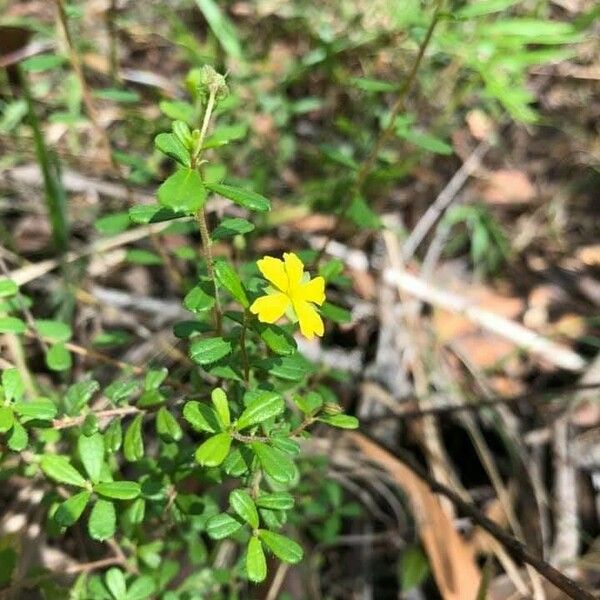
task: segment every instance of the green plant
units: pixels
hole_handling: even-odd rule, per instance
[[[448,228],[459,225],[464,225],[463,230],[459,229],[457,235],[453,237],[448,245],[447,250],[450,254],[456,252],[467,246],[475,271],[482,276],[496,273],[498,269],[508,257],[510,249],[506,236],[497,221],[486,206],[478,204],[453,207],[449,210],[444,219],[444,226]]]
[[[343,310],[325,303],[325,278],[340,275],[337,262],[328,263],[312,281],[298,256],[290,252],[281,260],[270,256],[238,267],[228,259],[213,256],[213,240],[238,240],[237,248],[255,225],[240,217],[223,219],[210,233],[205,210],[210,193],[219,195],[258,215],[270,210],[270,202],[257,192],[231,184],[207,157],[207,149],[221,146],[237,135],[234,126],[211,129],[213,117],[229,91],[224,78],[208,66],[191,72],[188,82],[192,102],[184,108],[192,121],[199,106],[200,123],[173,120],[171,132],[158,134],[155,147],[176,163],[176,169],[158,189],[158,205],[137,205],[128,210],[131,221],[146,224],[175,219],[198,227],[202,253],[190,255],[198,270],[182,301],[194,318],[175,324],[174,333],[187,344],[193,366],[188,373],[154,366],[143,369],[124,369],[120,377],[106,386],[88,377],[57,391],[36,380],[28,389],[24,382],[32,376],[18,367],[3,370],[0,403],[0,436],[5,447],[1,461],[30,476],[43,475],[48,501],[50,530],[57,535],[87,520],[86,536],[117,548],[112,567],[105,574],[80,575],[71,592],[71,598],[131,600],[154,597],[190,599],[189,590],[214,590],[216,585],[238,590],[244,579],[260,583],[267,575],[266,552],[290,564],[302,560],[303,548],[282,530],[296,511],[294,493],[301,476],[296,461],[303,456],[300,443],[312,425],[320,422],[338,428],[357,428],[357,418],[344,414],[313,365],[298,352],[293,333],[297,326],[306,337],[325,334],[319,307],[334,316]],[[45,349],[48,368],[69,375],[71,327],[59,321],[30,319],[30,300],[7,278],[0,280],[0,332],[20,337],[37,337]],[[212,542],[229,538],[243,548],[243,558],[228,569],[212,568],[208,559]],[[197,572],[176,584],[179,554],[190,556]],[[123,228],[123,216],[111,215],[97,225],[102,232]],[[285,313],[289,324],[276,324]],[[226,506],[222,505],[224,489],[228,489]]]

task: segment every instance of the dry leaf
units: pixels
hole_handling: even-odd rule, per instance
[[[423,545],[439,590],[445,600],[462,600],[476,598],[481,578],[481,573],[476,563],[473,549],[455,529],[451,521],[442,508],[439,499],[417,475],[383,448],[359,433],[353,432],[348,434],[351,439],[369,459],[383,467],[408,496]]]
[[[522,171],[514,169],[503,169],[491,173],[485,186],[482,192],[484,199],[488,202],[494,204],[502,204],[525,203],[532,201],[536,195],[536,190],[526,173]]]

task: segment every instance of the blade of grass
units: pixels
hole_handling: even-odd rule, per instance
[[[36,156],[42,173],[48,214],[52,229],[52,238],[56,250],[61,256],[68,251],[69,227],[66,211],[66,194],[61,182],[57,163],[47,148],[36,112],[26,74],[17,66],[22,90],[27,103],[29,123],[32,129]]]

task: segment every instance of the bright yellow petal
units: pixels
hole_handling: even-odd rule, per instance
[[[291,291],[299,286],[301,282],[304,270],[304,266],[302,262],[295,253],[284,253],[283,257],[289,282],[289,291]]]
[[[259,321],[269,323],[274,323],[282,317],[291,302],[288,296],[280,292],[276,292],[258,298],[250,307],[250,311],[258,316]]]
[[[296,294],[298,298],[306,301],[313,302],[320,306],[325,300],[325,281],[323,277],[319,276],[304,284],[302,284]]]
[[[288,275],[283,261],[279,259],[269,256],[267,256],[257,261],[257,265],[264,278],[266,279],[281,291],[286,292],[289,287]]]
[[[324,332],[324,325],[322,320],[315,308],[310,303],[300,300],[295,300],[293,303],[294,310],[298,319],[301,333],[308,339],[312,339],[315,335],[322,336]]]

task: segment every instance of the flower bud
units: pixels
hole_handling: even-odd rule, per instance
[[[339,404],[331,402],[326,402],[323,406],[323,411],[325,414],[334,415],[343,412],[342,408]]]

